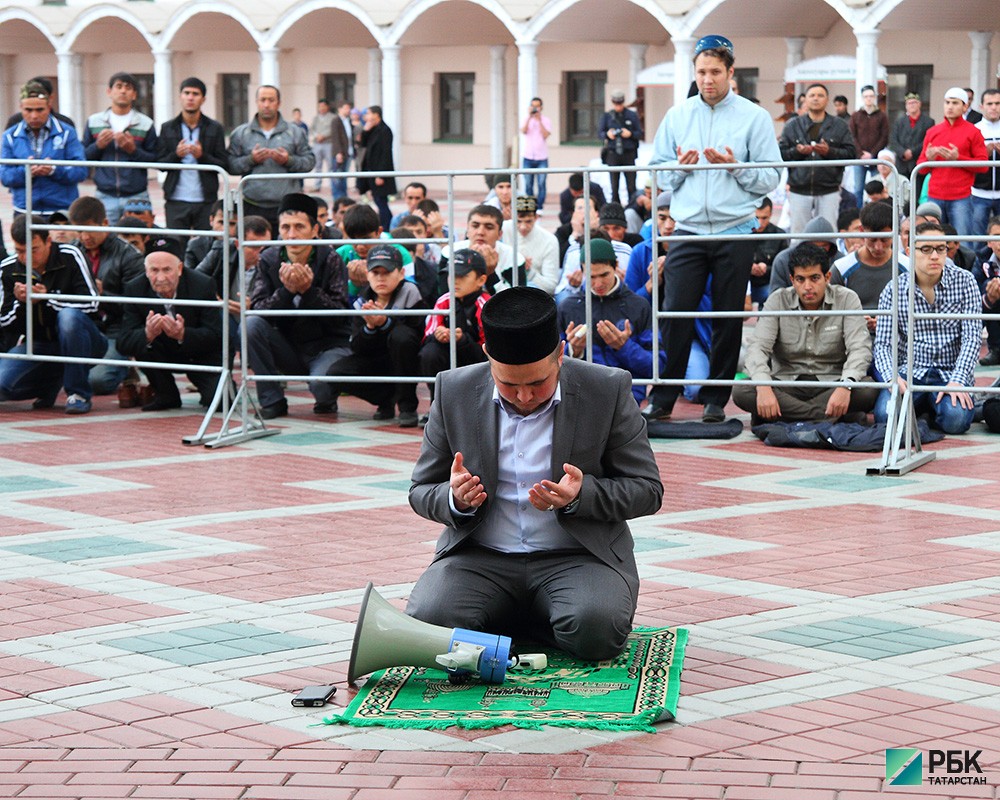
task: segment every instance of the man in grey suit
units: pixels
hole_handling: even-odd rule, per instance
[[[438,625],[517,635],[552,643],[576,657],[592,661],[611,658],[623,651],[636,606],[639,584],[631,534],[625,520],[658,511],[664,490],[627,372],[574,360],[563,361],[554,300],[542,290],[517,286],[495,295],[482,309],[482,325],[489,362],[440,373],[409,495],[411,507],[421,516],[444,524],[432,564],[416,583],[406,610],[412,617]]]

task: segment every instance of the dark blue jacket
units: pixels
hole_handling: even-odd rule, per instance
[[[607,320],[623,331],[626,319],[632,328],[632,335],[620,349],[616,350],[607,345],[599,335],[592,334],[594,363],[623,369],[631,373],[634,378],[652,378],[652,354],[651,309],[649,304],[620,282],[618,287],[608,295],[601,297],[591,293],[592,316],[595,326],[598,320]],[[565,331],[570,322],[578,324],[586,322],[585,296],[582,292],[565,297],[558,307],[558,321],[562,340],[566,340]],[[646,386],[640,385],[632,388],[636,402],[641,402],[646,393]],[[661,374],[666,367],[666,350],[661,347],[659,357]]]
[[[52,115],[46,124],[48,134],[39,153],[35,153],[34,144],[26,123],[22,121],[5,132],[0,147],[0,157],[14,159],[34,158],[60,160],[84,160],[84,150],[74,129]],[[77,184],[87,178],[88,169],[83,166],[56,166],[52,175],[32,178],[32,209],[34,213],[48,213],[59,210],[65,211],[79,195]],[[25,170],[23,166],[4,165],[0,171],[0,181],[12,190],[15,211],[24,212],[26,205]]]

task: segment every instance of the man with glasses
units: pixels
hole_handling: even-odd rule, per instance
[[[708,239],[711,235],[749,235],[754,228],[757,203],[779,183],[779,168],[743,169],[744,164],[782,161],[769,112],[731,91],[730,81],[734,75],[734,45],[725,37],[713,35],[700,38],[695,48],[694,65],[698,93],[668,111],[656,134],[651,165],[667,168],[657,174],[661,187],[672,191],[670,211],[676,222],[676,235],[699,236],[700,240],[671,243],[664,267],[663,311],[696,311],[711,278],[712,309],[720,311],[742,311],[756,243],[747,238],[739,241]],[[734,379],[741,345],[742,318],[713,319],[709,377],[714,380]],[[690,318],[665,318],[661,326],[662,341],[670,343],[663,378],[682,379],[687,368],[695,320]],[[724,407],[732,393],[729,386],[704,386],[700,393],[705,422],[721,422],[725,419]],[[681,386],[656,386],[643,413],[649,419],[669,419]],[[692,171],[678,168],[698,164],[719,164],[726,168]]]
[[[603,114],[600,121],[598,133],[602,143],[602,160],[609,166],[634,166],[643,132],[640,120],[636,112],[625,107],[625,94],[621,91],[614,91],[611,97],[612,109]],[[626,172],[624,176],[627,190],[623,206],[630,202],[636,187],[635,172]],[[611,189],[611,201],[619,202],[619,188],[621,173],[613,170],[609,174]]]
[[[914,398],[915,413],[929,416],[931,424],[949,434],[965,433],[971,425],[974,413],[973,402],[968,390],[974,383],[974,372],[981,345],[982,322],[978,317],[917,319],[913,323],[915,343],[911,375],[906,364],[909,321],[908,301],[911,273],[903,271],[898,280],[899,301],[898,306],[897,343],[898,374],[893,372],[892,317],[883,315],[878,318],[873,356],[878,380],[891,380],[895,373],[900,393],[905,392],[909,385],[919,386],[938,385],[948,387],[944,391],[915,393]],[[982,309],[981,296],[973,274],[947,263],[947,244],[943,227],[937,220],[918,224],[915,231],[918,236],[932,235],[933,239],[915,242],[911,250],[913,256],[914,310],[920,314],[979,315]],[[887,422],[890,391],[884,388],[880,393],[874,411],[876,422]],[[884,289],[879,300],[879,310],[889,311],[893,304],[893,286],[890,282]]]

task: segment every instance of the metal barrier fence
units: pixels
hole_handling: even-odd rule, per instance
[[[590,204],[590,177],[592,173],[649,171],[656,187],[658,174],[668,171],[660,167],[599,167],[473,170],[438,170],[251,175],[243,177],[236,188],[229,188],[229,175],[215,167],[134,163],[127,163],[119,168],[216,170],[224,190],[224,223],[222,232],[160,229],[161,234],[189,236],[196,232],[223,239],[223,296],[217,301],[178,301],[177,305],[207,305],[219,307],[223,317],[222,367],[203,367],[199,370],[221,373],[216,396],[196,436],[184,438],[185,443],[219,447],[280,432],[262,421],[247,387],[258,381],[309,381],[344,382],[344,376],[247,374],[244,355],[241,382],[231,405],[228,387],[235,384],[228,368],[230,346],[227,313],[232,274],[231,246],[236,246],[240,296],[248,297],[244,265],[245,223],[244,187],[250,182],[274,180],[372,177],[445,178],[448,237],[425,239],[394,239],[400,245],[434,242],[453,250],[456,242],[455,178],[473,176],[583,173],[583,203]],[[898,327],[899,307],[898,276],[898,246],[892,247],[893,304],[891,310],[863,309],[859,311],[753,311],[661,312],[658,281],[652,281],[652,378],[633,380],[638,385],[734,385],[736,380],[668,379],[659,375],[660,320],[671,317],[716,318],[779,316],[890,316],[892,320],[893,379],[865,385],[891,391],[890,417],[881,464],[869,470],[869,474],[902,474],[934,456],[921,452],[913,412],[914,391],[941,391],[944,387],[912,387],[903,395],[899,394]],[[789,239],[834,241],[848,235],[789,233],[662,237],[653,225],[654,255],[660,243],[684,241]],[[247,354],[246,322],[250,317],[311,316],[365,316],[368,312],[352,308],[332,310],[254,310],[241,301],[239,319],[241,353]],[[100,359],[70,359],[58,356],[32,355],[30,332],[26,356],[4,354],[0,356],[49,361],[116,364],[195,372],[193,365],[138,361],[110,362]],[[795,167],[886,166],[898,186],[898,173],[892,163],[873,160],[796,162]],[[913,327],[917,318],[950,318],[955,315],[914,315],[914,281],[909,281],[907,374],[912,374]],[[435,376],[349,376],[350,383],[431,383]],[[110,162],[83,162],[3,160],[26,168],[30,204],[30,165],[120,166]],[[893,230],[887,233],[852,232],[849,238],[889,238],[898,243],[899,197],[893,194]],[[581,262],[585,285],[590,285],[590,214],[585,215]],[[317,240],[280,240],[275,233],[272,240],[252,242],[255,247],[314,244]],[[453,296],[448,309],[449,327],[456,327],[453,262],[449,258],[448,283]],[[429,309],[383,309],[384,316],[427,316]],[[222,428],[216,435],[206,433],[213,414],[220,407],[223,412]],[[593,330],[592,293],[584,291],[585,323]],[[513,284],[518,284],[518,238],[516,234],[510,244],[513,251]],[[784,169],[789,165],[783,162],[742,165],[741,169]],[[795,386],[795,381],[750,381],[746,385],[779,387]],[[687,171],[725,169],[727,165],[697,164],[677,168]],[[970,166],[970,161],[957,164],[937,163],[920,165],[922,171],[951,166]],[[843,381],[810,382],[817,388],[848,386]],[[237,224],[236,240],[231,242],[228,222],[235,211]],[[125,228],[88,228],[70,225],[68,229],[122,232]],[[585,359],[593,361],[593,337],[587,336]],[[449,355],[452,367],[456,364],[456,343],[452,336]],[[114,297],[99,302],[142,302],[146,300]],[[372,240],[341,239],[335,245],[367,243]],[[516,207],[519,188],[517,179],[513,183],[512,208]],[[918,198],[911,192],[910,215],[914,216]],[[990,236],[967,236],[965,240],[988,241]],[[976,315],[980,318],[1000,319],[1000,315]],[[92,297],[63,297],[72,300],[92,300]],[[913,232],[911,242],[934,237],[917,237]],[[998,389],[983,389],[989,393],[1000,393]]]
[[[149,361],[134,359],[89,358],[47,355],[35,352],[34,327],[31,313],[27,314],[24,338],[26,352],[22,354],[6,352],[0,353],[0,359],[62,363],[162,369],[171,371],[216,373],[220,376],[215,393],[198,433],[183,440],[189,444],[204,443],[211,415],[220,407],[228,416],[231,378],[228,366],[228,354],[230,349],[227,313],[228,287],[224,287],[223,298],[214,301],[183,299],[172,300],[171,304],[178,307],[198,307],[219,308],[222,316],[222,340],[219,366],[179,362]],[[219,175],[221,185],[225,187],[230,176],[220,167],[205,165],[164,164],[157,162],[125,162],[21,159],[1,159],[0,165],[21,166],[25,171],[25,189],[26,242],[30,243],[37,232],[59,229],[82,232],[134,233],[137,229],[117,226],[98,226],[35,224],[33,220],[32,186],[34,177],[31,171],[32,166],[75,167],[180,171],[214,172]],[[60,294],[60,300],[72,303],[93,303],[109,305],[149,305],[150,299],[101,294],[96,296]],[[222,232],[210,230],[197,231],[163,228],[156,229],[160,235],[190,236],[194,233],[219,238],[228,236],[229,207],[224,210],[224,223]],[[26,248],[25,275],[33,275],[33,254],[30,245]],[[26,281],[26,307],[32,308],[34,294],[33,281]],[[229,274],[228,249],[224,247],[224,272]]]

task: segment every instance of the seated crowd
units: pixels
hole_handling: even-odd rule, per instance
[[[30,319],[35,353],[83,358],[95,364],[0,360],[0,401],[31,399],[37,409],[53,406],[62,388],[68,414],[90,411],[93,395],[135,393],[138,371],[105,361],[135,360],[148,385],[142,411],[177,409],[182,403],[173,372],[183,372],[200,394],[201,405],[208,407],[217,393],[219,369],[233,364],[242,309],[268,312],[246,317],[244,363],[256,380],[259,413],[267,420],[290,412],[284,392],[285,377],[307,377],[316,415],[337,415],[340,394],[356,395],[375,406],[374,419],[397,420],[402,428],[418,425],[418,379],[483,360],[481,310],[488,298],[514,285],[531,285],[555,297],[566,358],[585,358],[627,370],[637,381],[662,373],[670,342],[663,337],[654,351],[654,307],[663,308],[665,265],[675,229],[670,191],[656,192],[651,180],[623,205],[605,201],[597,183],[585,188],[583,173],[573,173],[560,197],[559,225],[552,233],[542,225],[535,196],[513,192],[514,176],[492,175],[484,200],[471,209],[450,245],[441,208],[420,182],[407,183],[402,192],[405,208],[389,218],[378,208],[342,195],[332,203],[296,190],[247,202],[242,251],[237,247],[235,213],[225,236],[193,235],[185,240],[158,234],[154,209],[145,189],[129,185],[128,193],[108,195],[98,182],[98,197],[78,196],[74,183],[83,179],[67,172],[73,190],[42,192],[43,205],[32,223],[129,228],[130,232],[33,230],[30,241],[20,212],[11,228],[15,254],[2,261],[0,332],[4,351],[23,354]],[[789,235],[772,222],[772,200],[758,202],[753,233],[761,235],[746,288],[746,311],[801,311],[802,315],[760,316],[745,343],[745,374],[755,383],[789,380],[797,386],[735,385],[733,400],[753,421],[886,421],[889,392],[869,385],[899,376],[900,390],[925,384],[947,387],[946,392],[914,394],[916,404],[936,427],[953,434],[967,430],[974,418],[970,389],[982,339],[979,320],[918,320],[912,376],[906,366],[906,314],[898,314],[895,338],[889,311],[893,304],[892,264],[897,263],[901,293],[913,280],[918,313],[1000,313],[1000,216],[989,216],[982,232],[992,237],[985,247],[962,245],[970,220],[959,201],[924,202],[913,219],[894,220],[891,196],[910,189],[884,168],[863,189],[868,202],[837,217],[837,231],[817,205],[798,236]],[[227,220],[216,190],[203,176],[194,182],[184,176],[167,182],[166,218],[172,228],[191,215],[189,229],[222,232]],[[19,138],[37,136],[39,124],[71,126],[50,113],[49,88],[32,81],[22,89],[22,120],[7,131],[10,153],[16,156]],[[695,320],[683,392],[692,403],[708,375],[714,328],[710,319]],[[115,113],[131,108],[136,89],[126,73],[113,76],[108,91]],[[206,163],[199,158],[204,147],[171,140],[173,149],[161,151],[163,161]],[[987,321],[986,367],[1000,364],[1000,321]],[[256,124],[268,120],[269,101],[280,124],[277,102],[261,89]],[[955,193],[936,170],[927,182],[931,196]],[[87,132],[87,152],[100,152],[118,141]],[[182,100],[204,99],[204,85],[182,82]],[[220,363],[223,323],[231,340],[229,365]],[[984,110],[1000,118],[1000,96],[984,95]],[[949,152],[928,144],[922,160],[948,159]],[[23,208],[23,191],[5,167],[4,179]],[[184,304],[227,298],[225,316],[216,307]],[[697,310],[712,311],[710,278]],[[635,383],[633,395],[642,404],[648,387]],[[796,200],[795,213],[808,217],[809,202]],[[842,316],[811,316],[821,310],[858,312]],[[707,410],[703,420],[721,421],[721,409]],[[290,243],[263,248],[254,241],[287,240]],[[932,238],[910,247],[910,232]],[[38,172],[38,184],[44,190],[52,174]],[[187,105],[180,117],[189,123],[194,112]]]

